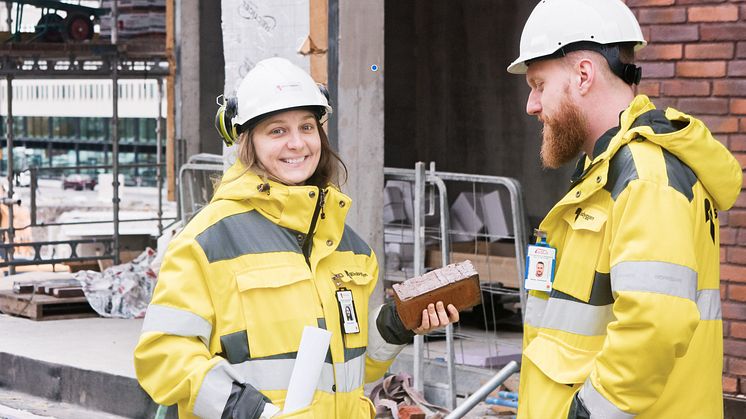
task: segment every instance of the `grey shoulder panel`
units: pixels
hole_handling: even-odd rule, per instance
[[[554,289],[551,292],[550,297],[577,302],[585,303],[594,306],[603,306],[614,303],[614,300],[611,288],[611,281],[610,274],[608,273],[595,272],[591,293],[588,302],[582,301],[570,295]]]
[[[229,260],[247,254],[278,252],[287,252],[302,253],[301,248],[294,233],[273,223],[256,211],[252,211],[236,214],[226,217],[209,227],[197,236],[196,240],[203,250],[210,263],[222,260]]]
[[[343,234],[339,245],[336,250],[341,252],[348,251],[358,254],[362,254],[370,256],[372,252],[370,248],[366,242],[360,238],[354,230],[347,225],[345,225]]]
[[[693,187],[697,181],[697,178],[693,171],[679,159],[671,153],[664,149],[663,153],[668,179],[668,184],[677,191],[684,195],[690,203],[692,201],[694,196]]]
[[[609,163],[608,179],[604,188],[610,193],[613,200],[616,200],[619,195],[626,187],[630,182],[639,178],[632,153],[628,145],[624,145],[614,154]]]

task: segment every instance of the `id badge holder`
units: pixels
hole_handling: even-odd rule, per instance
[[[546,233],[542,231],[536,230],[537,242],[533,245],[529,245],[527,250],[524,288],[528,290],[535,290],[547,292],[551,292],[554,276],[554,271],[556,259],[556,249],[549,246],[546,240]]]
[[[341,288],[336,291],[336,297],[338,302],[343,330],[345,334],[355,334],[360,332],[360,330],[354,303],[353,294],[351,290],[345,288]]]

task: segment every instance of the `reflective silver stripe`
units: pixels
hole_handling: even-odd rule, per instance
[[[663,294],[688,299],[695,302],[697,286],[697,273],[693,270],[684,266],[665,262],[643,261],[621,262],[611,268],[611,277],[612,289],[614,293],[621,291],[639,291]]]
[[[376,307],[376,309],[369,313],[368,322],[368,346],[367,351],[368,355],[373,361],[384,362],[394,359],[406,345],[398,345],[387,343],[379,331],[376,322],[383,306]]]
[[[593,306],[585,303],[555,298],[551,298],[547,301],[547,305],[540,323],[540,327],[565,331],[571,333],[588,336],[592,336],[605,335],[607,326],[611,322],[615,320],[612,309],[613,304],[601,306]]]
[[[287,390],[290,379],[295,362],[295,359],[260,359],[256,360],[252,360],[232,365],[239,373],[242,378],[241,382],[246,382],[254,386],[257,390],[264,391]],[[332,388],[334,384],[334,369],[331,364],[325,363],[322,370],[317,389],[329,393],[333,393]]]
[[[524,321],[529,325],[535,327],[540,327],[542,318],[546,309],[547,304],[547,300],[532,295],[528,295],[528,298],[526,302],[526,313]]]
[[[590,417],[596,419],[633,419],[635,415],[622,411],[600,394],[591,383],[590,378],[587,378],[579,393],[580,398],[590,414]]]
[[[716,289],[706,289],[697,292],[697,298],[696,302],[700,315],[701,320],[722,320],[720,293],[720,290]]]
[[[363,352],[363,354],[344,363],[334,363],[337,388],[337,392],[350,392],[363,385],[365,366],[365,357]]]
[[[155,304],[151,304],[147,310],[143,324],[142,332],[159,332],[170,335],[190,337],[197,337],[201,340],[208,346],[212,330],[212,325],[206,320],[200,316],[189,311]]]
[[[233,383],[242,381],[236,370],[229,364],[225,361],[221,360],[208,372],[202,382],[197,394],[194,407],[194,414],[200,418],[211,419],[211,418],[220,419],[232,389]]]

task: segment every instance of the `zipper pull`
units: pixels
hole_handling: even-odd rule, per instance
[[[325,205],[326,193],[324,189],[320,189],[320,196],[319,203],[321,211],[320,215],[321,219],[325,219],[324,206]]]

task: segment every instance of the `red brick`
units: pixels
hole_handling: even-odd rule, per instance
[[[746,99],[735,99],[735,98],[730,100],[730,112],[734,114],[746,114]]]
[[[638,86],[637,90],[639,94],[644,94],[651,97],[658,97],[660,94],[660,83],[656,81],[642,80]]]
[[[728,282],[724,281],[721,281],[720,290],[720,297],[721,301],[723,301],[727,299],[728,286]],[[725,249],[721,247],[721,250]]]
[[[737,21],[739,12],[737,5],[722,5],[720,6],[693,6],[688,9],[688,20],[691,22],[730,22]]]
[[[729,23],[725,24],[721,23],[713,24],[702,24],[699,29],[699,33],[701,41],[737,41],[746,39],[746,23],[741,22],[737,23]]]
[[[746,338],[746,323],[742,322],[730,322],[730,336],[742,339]]]
[[[713,83],[713,95],[718,96],[735,96],[746,97],[746,80],[715,80]]]
[[[723,350],[724,354],[735,356],[742,356],[746,355],[746,341],[730,339],[725,339],[723,343]],[[744,375],[743,373],[738,375]],[[733,361],[734,359],[730,360]]]
[[[675,67],[674,63],[670,62],[641,62],[640,65],[642,68],[643,75],[647,78],[670,78],[674,76],[675,72]]]
[[[627,6],[631,8],[643,6],[666,6],[674,4],[675,0],[627,0],[626,2]]]
[[[704,115],[699,118],[706,124],[712,133],[733,133],[738,132],[739,128],[739,119],[736,117],[730,117],[714,116]]]
[[[742,191],[737,199],[735,204],[734,205],[735,208],[746,208],[746,192]]]
[[[679,77],[704,78],[704,77],[715,78],[726,76],[726,63],[723,61],[682,61],[676,63],[676,75]]]
[[[694,4],[701,5],[699,4],[718,3],[722,3],[727,0],[677,0],[676,3],[682,5],[687,5]]]
[[[659,44],[655,45],[649,45],[645,47],[636,54],[636,58],[643,61],[658,60],[676,60],[682,58],[682,50],[683,48],[681,44]],[[732,54],[733,47],[731,44],[731,56]]]
[[[662,82],[661,94],[664,96],[710,96],[710,86],[709,82],[703,81],[672,80],[671,80]],[[744,81],[744,89],[746,89],[746,81]]]
[[[690,25],[666,25],[652,26],[650,32],[650,36],[649,40],[653,42],[671,42],[694,41],[699,41],[699,27],[695,24]],[[713,37],[712,40],[719,40],[722,38]],[[744,39],[746,37],[736,38],[737,39]]]
[[[746,167],[746,153],[734,153],[734,156],[742,167]]]
[[[689,44],[684,47],[684,56],[689,59],[729,59],[733,57],[734,51],[734,47],[733,43],[699,43],[695,44]],[[648,48],[646,46],[641,52]]]
[[[742,77],[746,76],[746,60],[737,60],[733,61],[729,61],[727,71],[728,76],[735,77]]]
[[[746,265],[746,248],[740,247],[727,247],[727,261],[735,264]]]
[[[746,301],[746,286],[738,285],[734,285],[730,284],[728,291],[728,297],[730,300],[743,302]]]
[[[720,263],[725,263],[727,260],[727,248],[723,246],[721,246],[720,249]],[[721,285],[721,291],[723,286],[724,285]],[[721,299],[722,297],[722,292],[721,294]]]
[[[729,113],[729,100],[724,98],[683,98],[678,100],[678,108],[684,112],[696,115],[704,114],[717,115],[723,115]]]
[[[639,9],[638,18],[638,22],[641,24],[655,24],[678,23],[686,22],[687,18],[687,12],[685,8],[681,7],[667,7],[665,8],[651,8]]]
[[[740,121],[740,131],[742,132],[746,132],[746,118],[742,118]],[[746,188],[746,185],[745,186]]]
[[[721,245],[732,245],[736,244],[737,240],[738,229],[730,227],[726,228],[720,227],[720,241]]]
[[[724,319],[746,320],[746,305],[741,303],[723,302],[722,307],[722,314]]]
[[[723,392],[725,393],[736,394],[738,391],[738,381],[736,378],[725,376],[724,375],[722,379],[723,385]]]
[[[722,280],[726,280],[735,281],[739,282],[746,283],[746,266],[740,265],[726,264],[722,264],[720,268],[720,275]],[[744,315],[746,315],[746,304],[744,307]],[[734,317],[740,319],[740,317]]]
[[[733,245],[739,246],[746,247],[746,229],[742,228],[736,228],[738,232],[737,234],[736,241]],[[745,180],[744,179],[744,183],[746,183],[746,176],[744,176]]]

